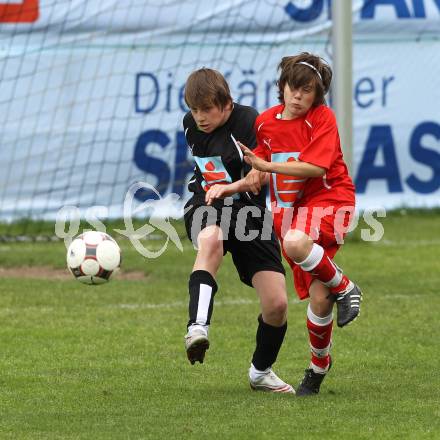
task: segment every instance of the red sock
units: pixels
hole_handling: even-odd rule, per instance
[[[327,286],[329,287],[331,293],[337,294],[345,290],[349,284],[349,280],[336,266],[332,260],[321,245],[314,243],[311,251],[308,257],[304,261],[297,263],[304,271],[308,272]]]
[[[319,369],[325,370],[329,367],[330,359],[329,352],[331,344],[332,329],[333,323],[332,314],[323,318],[314,315],[309,305],[307,312],[307,325],[309,336],[311,351],[311,357],[312,367],[315,366]]]

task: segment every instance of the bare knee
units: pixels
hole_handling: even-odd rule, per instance
[[[197,238],[198,248],[198,257],[202,258],[206,260],[217,261],[221,261],[223,254],[223,248],[222,233],[220,228],[216,226],[211,226],[206,228],[200,232]]]
[[[285,236],[283,242],[283,248],[285,252],[293,261],[298,262],[305,260],[310,253],[313,245],[313,242],[309,236],[298,230],[289,230]]]
[[[263,309],[262,313],[264,322],[270,325],[275,326],[280,326],[284,324],[287,318],[287,314],[288,304],[286,296],[280,296],[275,298]]]
[[[287,298],[283,297],[280,297],[275,300],[273,306],[272,304],[271,310],[273,317],[279,320],[281,320],[285,319],[287,312],[288,305],[287,302]]]

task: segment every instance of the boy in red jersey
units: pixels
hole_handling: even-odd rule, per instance
[[[282,244],[282,250],[293,271],[295,287],[300,299],[310,298],[307,314],[307,321],[311,350],[311,363],[297,391],[298,396],[316,394],[331,365],[330,349],[333,320],[332,311],[335,301],[337,305],[337,325],[343,327],[359,316],[361,291],[332,260],[340,246],[355,204],[355,189],[343,159],[335,116],[325,104],[324,97],[330,86],[332,75],[331,69],[320,57],[307,53],[302,53],[296,56],[284,57],[279,65],[280,75],[278,82],[280,104],[259,115],[256,121],[256,127],[258,147],[252,151],[242,145],[246,160],[254,169],[246,178],[253,192],[258,192],[261,184],[270,175],[271,199],[275,230]]]

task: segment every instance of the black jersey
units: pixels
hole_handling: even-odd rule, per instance
[[[235,144],[232,137],[252,149],[256,148],[256,137],[254,129],[255,120],[258,115],[257,111],[251,107],[235,103],[230,116],[225,124],[208,133],[199,130],[191,112],[187,113],[183,120],[183,124],[186,140],[196,164],[194,177],[189,182],[188,189],[196,195],[204,195],[211,185],[231,183],[241,179],[250,171],[251,167],[244,162],[242,152]],[[265,207],[266,203],[266,189],[264,186],[260,193],[256,196],[251,193],[233,195],[234,199],[240,199],[245,202]]]

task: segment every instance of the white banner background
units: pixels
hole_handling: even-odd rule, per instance
[[[181,130],[181,122],[185,109],[182,97],[182,88],[188,73],[204,65],[217,68],[227,76],[235,99],[261,111],[276,103],[276,67],[282,56],[305,50],[314,51],[330,61],[328,50],[330,23],[328,1],[266,2],[231,1],[227,2],[162,2],[112,1],[92,2],[77,1],[40,1],[40,18],[33,24],[0,24],[0,115],[0,216],[5,219],[33,216],[53,217],[60,207],[67,204],[84,208],[94,205],[107,206],[111,217],[121,217],[125,193],[131,183],[141,179],[155,186],[163,196],[173,192],[180,195],[182,202],[188,198],[185,182],[191,177],[191,165]],[[440,57],[440,4],[436,0],[388,1],[389,3],[354,1],[354,175],[358,188],[358,208],[381,205],[387,208],[440,206]],[[292,5],[304,14],[290,16]],[[174,205],[169,212],[180,212],[181,206]]]

